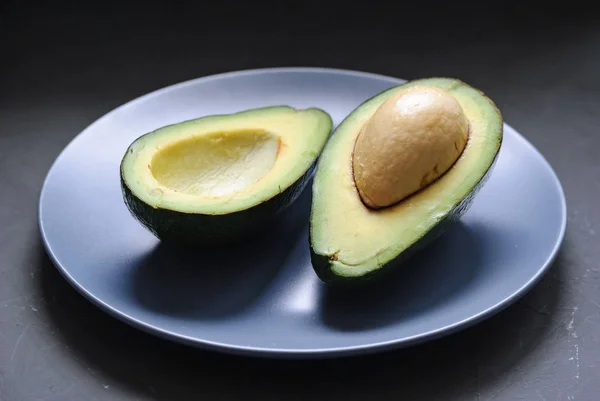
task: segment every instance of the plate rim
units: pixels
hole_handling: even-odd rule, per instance
[[[77,281],[59,261],[52,249],[44,229],[43,216],[44,195],[54,170],[71,146],[96,125],[121,110],[145,99],[190,85],[233,77],[283,73],[314,73],[342,75],[396,82],[400,84],[408,80],[393,76],[358,70],[324,67],[270,67],[227,71],[182,81],[156,89],[134,98],[110,110],[89,124],[69,141],[57,155],[47,171],[39,193],[37,213],[38,217],[38,228],[44,249],[55,267],[66,281],[89,302],[120,321],[150,335],[195,348],[235,355],[288,359],[325,358],[351,356],[373,353],[416,345],[464,330],[502,311],[513,304],[535,286],[552,266],[558,255],[564,242],[567,226],[567,203],[564,189],[556,171],[545,157],[528,139],[506,122],[502,125],[512,131],[516,138],[538,158],[549,173],[559,198],[560,206],[560,225],[554,245],[547,258],[534,275],[510,295],[493,305],[469,317],[435,329],[408,337],[348,346],[297,349],[245,346],[195,338],[157,327],[119,310],[108,304],[93,294]]]

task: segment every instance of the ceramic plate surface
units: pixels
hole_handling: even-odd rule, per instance
[[[193,80],[158,90],[128,103],[105,115],[78,135],[57,158],[44,182],[39,205],[39,223],[46,250],[64,277],[89,300],[112,315],[142,330],[191,345],[228,352],[277,357],[318,357],[364,353],[408,345],[444,335],[480,321],[514,302],[538,281],[554,259],[565,234],[566,209],[563,191],[554,171],[537,150],[509,125],[505,125],[505,139],[493,174],[461,221],[413,260],[403,271],[376,288],[351,296],[328,289],[318,279],[310,266],[308,242],[308,217],[311,193],[310,186],[276,226],[250,242],[229,249],[192,255],[171,250],[162,245],[131,216],[123,203],[119,181],[119,163],[128,145],[139,136],[161,126],[214,113],[229,113],[256,107],[285,104],[300,108],[319,107],[330,113],[336,125],[364,100],[404,80],[361,72],[313,68],[278,68],[227,73]]]

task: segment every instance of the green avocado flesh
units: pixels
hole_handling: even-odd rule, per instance
[[[249,233],[265,223],[295,201],[314,173],[315,163],[327,140],[332,128],[332,120],[326,112],[316,108],[297,110],[287,106],[274,106],[227,114],[207,116],[163,127],[137,138],[127,149],[121,163],[121,184],[125,203],[134,217],[161,240],[184,244],[211,243],[232,240]]]
[[[312,206],[310,220],[310,241],[312,265],[318,276],[326,283],[356,283],[369,281],[397,268],[417,251],[423,248],[447,229],[449,225],[459,219],[470,206],[475,195],[488,178],[497,158],[503,137],[503,121],[500,113],[492,101],[481,92],[458,80],[447,78],[427,78],[408,82],[385,91],[368,100],[355,109],[335,130],[322,153],[314,177]],[[420,191],[398,203],[383,209],[373,210],[363,204],[354,183],[352,167],[353,147],[361,128],[382,102],[397,91],[411,85],[426,85],[440,88],[455,96],[468,119],[470,127],[469,137],[465,149],[450,169],[438,179]]]

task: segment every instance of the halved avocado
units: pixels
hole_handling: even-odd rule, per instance
[[[485,183],[495,164],[503,139],[503,121],[499,111],[493,102],[480,91],[456,79],[444,78],[430,78],[411,81],[380,93],[357,107],[334,131],[319,160],[313,183],[313,196],[310,220],[310,243],[312,266],[322,281],[329,284],[351,284],[368,282],[396,269],[417,252],[429,244],[467,211],[478,191]],[[365,125],[383,103],[400,91],[416,86],[440,89],[450,94],[458,101],[467,119],[469,130],[467,142],[458,158],[447,171],[427,186],[394,204],[380,208],[372,208],[364,203],[357,189],[353,169],[353,154],[358,137]]]
[[[212,244],[239,239],[266,224],[296,200],[314,173],[315,163],[331,132],[332,120],[325,111],[315,108],[299,110],[286,106],[275,106],[248,110],[231,114],[212,115],[163,127],[137,138],[127,149],[120,165],[121,185],[125,204],[136,219],[162,241],[183,245]]]

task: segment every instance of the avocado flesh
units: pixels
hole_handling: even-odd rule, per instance
[[[320,158],[313,182],[313,197],[310,221],[310,242],[313,267],[320,278],[327,283],[354,282],[376,277],[399,265],[442,233],[468,209],[474,197],[489,176],[498,155],[503,136],[503,123],[501,115],[492,101],[479,91],[456,79],[444,78],[431,78],[411,81],[383,92],[360,105],[339,125],[331,137]],[[398,90],[412,85],[427,85],[440,88],[449,92],[458,100],[468,119],[470,128],[468,141],[460,157],[447,172],[423,189],[394,205],[376,210],[367,207],[361,200],[353,180],[352,163],[352,154],[355,142],[361,128],[382,102]]]
[[[190,244],[231,240],[249,232],[268,221],[294,202],[314,172],[315,162],[331,132],[332,122],[328,114],[317,108],[297,110],[287,106],[273,106],[229,114],[208,116],[163,127],[137,138],[128,148],[121,163],[121,182],[124,200],[132,215],[161,240]]]

